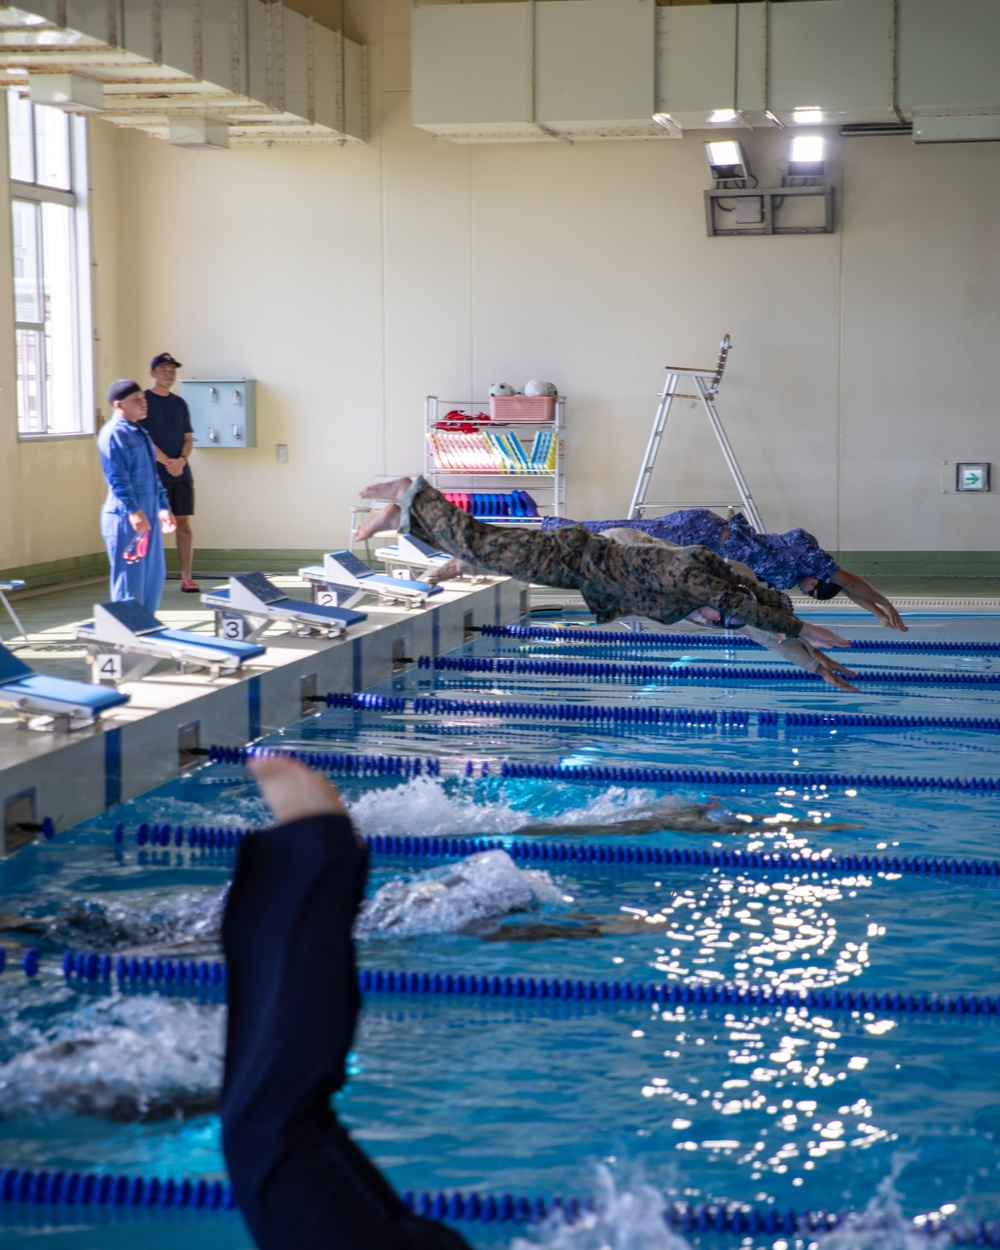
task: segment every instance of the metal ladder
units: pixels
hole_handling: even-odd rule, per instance
[[[764,530],[760,515],[729,442],[714,403],[724,371],[732,340],[728,334],[721,341],[718,359],[714,369],[698,369],[667,365],[664,388],[661,393],[651,433],[628,513],[629,519],[640,518],[647,509],[667,510],[681,508],[705,507],[730,509],[730,513],[741,509],[758,534]],[[668,415],[674,399],[690,399],[701,403],[721,449],[740,496],[740,502],[682,503],[648,502],[646,498],[650,480],[663,438]],[[692,379],[698,393],[694,394],[678,393],[677,388],[682,377]]]

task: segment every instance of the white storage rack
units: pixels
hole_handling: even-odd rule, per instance
[[[540,516],[534,518],[478,516],[482,521],[513,526],[539,526],[543,517],[565,514],[565,451],[564,442],[565,396],[557,396],[555,403],[555,417],[553,422],[520,422],[475,421],[476,414],[489,412],[489,402],[456,401],[427,396],[425,404],[424,476],[431,485],[443,492],[466,493],[508,493],[514,490],[526,491],[534,500]],[[428,437],[438,422],[444,420],[452,410],[468,414],[460,418],[489,432],[514,433],[529,454],[536,433],[540,430],[553,430],[555,444],[555,465],[552,471],[527,471],[520,473],[501,471],[443,469],[436,464]]]

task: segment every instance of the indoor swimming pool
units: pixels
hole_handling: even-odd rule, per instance
[[[336,777],[358,827],[373,843],[368,899],[355,930],[363,970],[428,975],[367,993],[348,1087],[336,1097],[337,1112],[400,1190],[603,1200],[608,1224],[643,1248],[672,1244],[638,1237],[661,1222],[657,1199],[761,1211],[862,1211],[874,1203],[873,1226],[838,1244],[889,1246],[922,1239],[915,1216],[987,1223],[983,1236],[1000,1241],[1000,1020],[995,956],[1000,716],[1000,617],[911,615],[907,636],[890,635],[856,615],[823,614],[822,621],[851,638],[895,647],[850,655],[860,692],[837,692],[763,652],[720,637],[638,633],[595,641],[579,615],[477,638],[446,657],[429,657],[372,690],[375,706],[334,706],[261,740],[263,746],[351,757]],[[218,927],[239,834],[261,826],[266,814],[242,763],[218,760],[0,863],[4,1009],[0,1031],[0,1167],[211,1182],[226,1179],[214,1102],[221,1076],[224,989],[206,973],[219,959]],[[14,1246],[248,1248],[250,1239],[235,1211],[29,1201],[0,1203],[0,1238]],[[601,1247],[582,1230],[530,1231],[523,1221],[459,1223],[473,1246]],[[115,975],[118,959],[183,962],[183,977]],[[819,1239],[779,1229],[719,1238],[719,1244],[779,1245]],[[100,973],[64,976],[65,952],[110,957]],[[40,953],[36,976],[21,971],[25,950]]]

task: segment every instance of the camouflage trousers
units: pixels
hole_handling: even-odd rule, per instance
[[[665,624],[677,622],[704,605],[718,609],[726,627],[748,624],[794,637],[802,627],[783,597],[734,573],[725,561],[704,547],[625,546],[578,527],[566,527],[548,531],[484,523],[449,503],[421,477],[416,478],[401,503],[399,529],[488,572],[554,587],[578,590],[600,624],[622,615],[641,615]]]

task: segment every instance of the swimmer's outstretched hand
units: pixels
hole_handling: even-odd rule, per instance
[[[274,756],[249,760],[248,768],[258,785],[264,798],[270,807],[277,823],[283,824],[318,815],[347,815],[346,809],[337,790],[320,772],[310,769],[299,761],[286,757]]]
[[[799,637],[814,646],[827,648],[834,647],[850,648],[851,644],[849,640],[822,626],[808,622],[803,624]]]
[[[857,688],[849,683],[846,679],[856,677],[855,673],[831,657],[817,651],[818,666],[815,670],[824,681],[840,689],[852,692],[858,692]],[[827,628],[811,623],[804,623],[799,638],[815,647],[850,647],[850,642]]]
[[[859,693],[858,688],[848,682],[845,678],[852,678],[857,675],[842,664],[821,652],[817,652],[818,665],[815,671],[825,682],[842,690]]]

